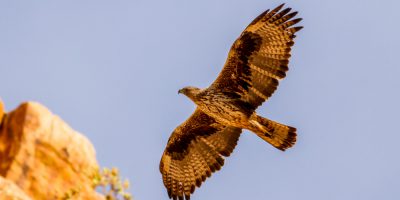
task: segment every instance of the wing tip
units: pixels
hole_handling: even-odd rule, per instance
[[[304,19],[302,18],[297,18],[292,20],[293,25],[298,23]]]
[[[282,9],[285,5],[287,3],[283,3],[281,4],[274,9],[274,10],[278,10]]]
[[[295,31],[293,32],[297,32],[303,29],[305,27],[301,26],[298,26],[291,28]]]

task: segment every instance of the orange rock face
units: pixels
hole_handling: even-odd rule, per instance
[[[0,98],[0,124],[1,126],[2,119],[4,115],[4,107],[2,102]]]
[[[79,192],[71,199],[102,199],[104,198],[93,190],[92,183],[92,178],[98,169],[94,148],[87,138],[72,129],[57,116],[53,115],[50,111],[38,103],[29,102],[21,105],[16,109],[3,117],[0,128],[0,176],[14,183],[32,199],[63,199],[67,193],[73,190]],[[2,109],[0,106],[0,114]]]
[[[26,195],[21,189],[12,182],[1,177],[0,178],[0,199],[9,200],[31,200],[31,198]]]

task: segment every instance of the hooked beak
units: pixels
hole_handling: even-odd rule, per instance
[[[178,89],[178,94],[181,94],[182,93],[182,89],[180,89],[179,91]]]

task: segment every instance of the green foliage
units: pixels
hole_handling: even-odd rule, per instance
[[[108,169],[110,168],[102,168],[104,169],[99,171],[92,177],[92,187],[98,191],[105,196],[106,200],[133,200],[133,199],[130,193],[125,190],[129,190],[130,184],[126,178],[123,182],[119,176],[119,170],[116,168]],[[75,188],[70,190],[63,196],[62,200],[73,200],[79,198],[80,188]]]
[[[111,170],[107,168],[103,168],[99,173],[94,176],[93,181],[93,187],[96,188],[100,189],[100,192],[105,196],[107,200],[131,200],[133,199],[130,193],[125,190],[129,190],[130,184],[129,182],[126,178],[123,182],[119,176],[119,170],[116,168],[112,168]]]

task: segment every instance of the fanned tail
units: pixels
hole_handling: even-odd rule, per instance
[[[257,115],[256,115],[250,119],[250,124],[253,126],[249,129],[260,137],[278,149],[284,151],[294,145],[296,141],[296,128],[285,125],[279,123],[262,117]]]

